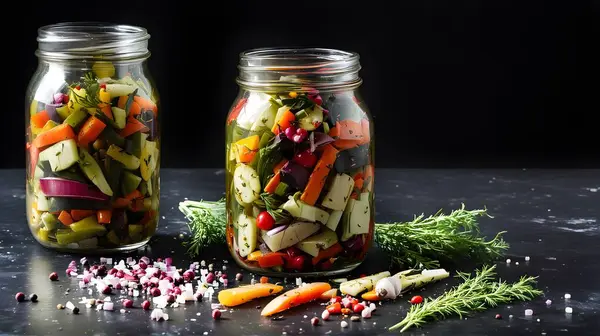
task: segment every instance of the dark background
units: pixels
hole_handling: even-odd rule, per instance
[[[66,21],[105,21],[145,26],[151,35],[149,66],[161,96],[163,119],[163,167],[221,167],[224,161],[224,118],[237,93],[236,82],[238,54],[245,49],[274,46],[317,46],[357,51],[361,56],[364,97],[375,118],[377,167],[600,167],[597,151],[599,123],[595,122],[598,111],[598,29],[599,5],[586,1],[418,1],[380,1],[242,1],[186,2],[181,1],[67,2],[14,3],[16,8],[5,11],[3,27],[3,125],[0,136],[4,151],[0,158],[0,168],[24,167],[24,92],[37,64],[35,55],[37,28],[42,25]]]

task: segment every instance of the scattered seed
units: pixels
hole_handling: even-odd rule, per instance
[[[341,328],[346,328],[348,327],[348,323],[345,321],[341,321],[340,326],[341,324]]]
[[[32,302],[37,302],[38,300],[38,296],[36,294],[32,294],[29,296],[29,300]]]
[[[25,299],[25,294],[21,292],[18,292],[15,296],[16,301],[19,302],[23,302]]]
[[[564,299],[571,299],[571,294],[567,293],[564,295]]]
[[[313,317],[311,320],[311,324],[314,326],[320,325],[319,324],[319,319],[317,317]]]
[[[360,317],[358,316],[352,316],[351,319],[351,321],[356,322],[356,321],[360,321]]]
[[[219,320],[221,316],[221,311],[217,309],[214,309],[212,312],[212,318],[215,320]]]
[[[573,312],[573,308],[569,307],[567,307],[566,306],[565,311],[567,314],[572,314]]]

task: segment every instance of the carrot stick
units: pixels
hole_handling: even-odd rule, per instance
[[[151,100],[140,96],[135,96],[134,98],[134,102],[138,104],[141,109],[146,110],[152,110],[155,116],[157,115],[157,107],[155,103]]]
[[[318,264],[321,260],[331,258],[342,252],[343,248],[339,242],[335,243],[335,244],[324,250],[319,251],[319,254],[315,257],[312,258],[312,264],[314,265]]]
[[[107,224],[111,222],[112,212],[112,210],[98,210],[97,215],[97,217],[98,223],[105,224]]]
[[[288,110],[284,112],[279,120],[275,122],[274,126],[273,124],[272,132],[276,135],[280,133],[280,131],[283,131],[289,127],[295,119],[295,114]]]
[[[310,205],[314,205],[317,200],[326,181],[328,175],[334,163],[337,158],[338,150],[329,144],[324,147],[322,155],[310,176],[308,183],[301,196],[302,201]]]
[[[276,174],[280,171],[283,166],[289,161],[285,159],[282,159],[275,167],[274,165],[273,172]]]
[[[31,123],[35,125],[36,127],[40,128],[44,127],[44,126],[49,119],[50,121],[49,115],[48,115],[46,110],[43,110],[31,116],[30,119]]]
[[[128,96],[120,96],[118,100],[117,107],[122,108],[120,109],[125,109],[128,98]]]
[[[125,127],[120,133],[119,135],[122,137],[126,137],[130,135],[139,131],[140,132],[144,133],[149,131],[149,128],[147,127],[142,123],[133,117],[133,115],[130,115],[127,120],[127,123]]]
[[[280,266],[284,264],[284,257],[288,256],[287,255],[286,253],[277,252],[274,252],[270,253],[264,254],[258,257],[258,263],[260,267],[265,268],[277,266]]]
[[[81,128],[78,137],[78,145],[83,146],[81,147],[88,148],[89,144],[95,141],[104,129],[107,126],[101,120],[93,116],[87,119]]]
[[[114,116],[113,116],[110,104],[102,103],[98,104],[98,106],[100,109],[109,119],[114,120]]]
[[[283,287],[278,285],[267,283],[259,283],[252,285],[247,285],[223,290],[219,291],[218,298],[219,301],[222,305],[230,307],[237,306],[250,301],[254,299],[276,294],[282,291]]]
[[[75,135],[70,125],[66,124],[62,124],[39,134],[33,141],[33,146],[40,148],[51,145],[58,142],[69,139],[74,139]]]
[[[71,217],[73,220],[74,221],[80,221],[80,220],[88,217],[93,215],[95,211],[91,210],[77,210],[73,209],[75,210],[71,210]]]
[[[124,198],[117,198],[113,203],[113,208],[124,208],[128,207],[131,202],[131,200]]]
[[[311,301],[318,299],[322,293],[331,289],[331,285],[329,283],[321,282],[316,282],[312,283],[309,283],[300,287],[285,292],[274,299],[265,306],[261,313],[262,316],[269,316]]]
[[[280,182],[280,175],[278,171],[269,181],[265,187],[263,191],[271,194],[275,193],[276,189]]]
[[[74,222],[69,212],[62,210],[64,211],[61,211],[58,217],[58,220],[63,224],[66,226],[68,226],[72,224]]]
[[[36,146],[29,143],[28,144],[29,146],[28,151],[29,149],[30,163],[30,172],[32,176],[34,175],[36,166],[39,158],[40,149]]]

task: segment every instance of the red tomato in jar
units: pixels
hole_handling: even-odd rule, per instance
[[[275,223],[275,221],[273,217],[266,211],[262,211],[257,217],[257,227],[262,230],[268,230],[272,229]]]

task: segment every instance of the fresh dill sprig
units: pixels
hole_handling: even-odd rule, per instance
[[[226,216],[225,200],[221,199],[215,202],[209,201],[195,201],[187,200],[179,203],[179,209],[186,217],[189,220],[188,227],[191,233],[191,237],[189,241],[184,244],[188,247],[188,254],[193,257],[198,255],[202,249],[208,245],[225,242]]]
[[[480,229],[477,221],[480,216],[489,216],[486,209],[466,210],[464,203],[460,209],[454,210],[448,215],[444,214],[440,211],[434,215],[426,217],[422,214],[409,222],[381,224],[375,224],[375,241],[380,248],[388,253],[394,262],[403,266],[432,268],[439,267],[440,262],[450,262],[466,258],[480,262],[487,262],[492,261],[502,256],[509,246],[502,238],[503,232],[498,233],[493,239],[488,241],[480,235]]]
[[[97,107],[101,102],[98,95],[100,88],[99,84],[97,80],[97,76],[92,72],[87,72],[82,78],[81,76],[82,82],[73,83],[69,87],[72,93],[72,99],[74,99],[76,103],[88,108]],[[81,97],[74,89],[78,86],[86,90],[86,95]]]
[[[537,277],[525,276],[516,282],[510,283],[500,280],[495,280],[496,273],[495,266],[484,266],[475,272],[475,276],[465,273],[458,273],[458,277],[463,281],[459,285],[454,287],[435,299],[427,299],[421,304],[411,306],[405,318],[399,323],[389,328],[390,331],[399,329],[402,333],[411,327],[418,327],[430,321],[441,319],[454,315],[462,317],[470,312],[483,310],[516,300],[527,301],[539,296],[542,292],[534,287]]]

